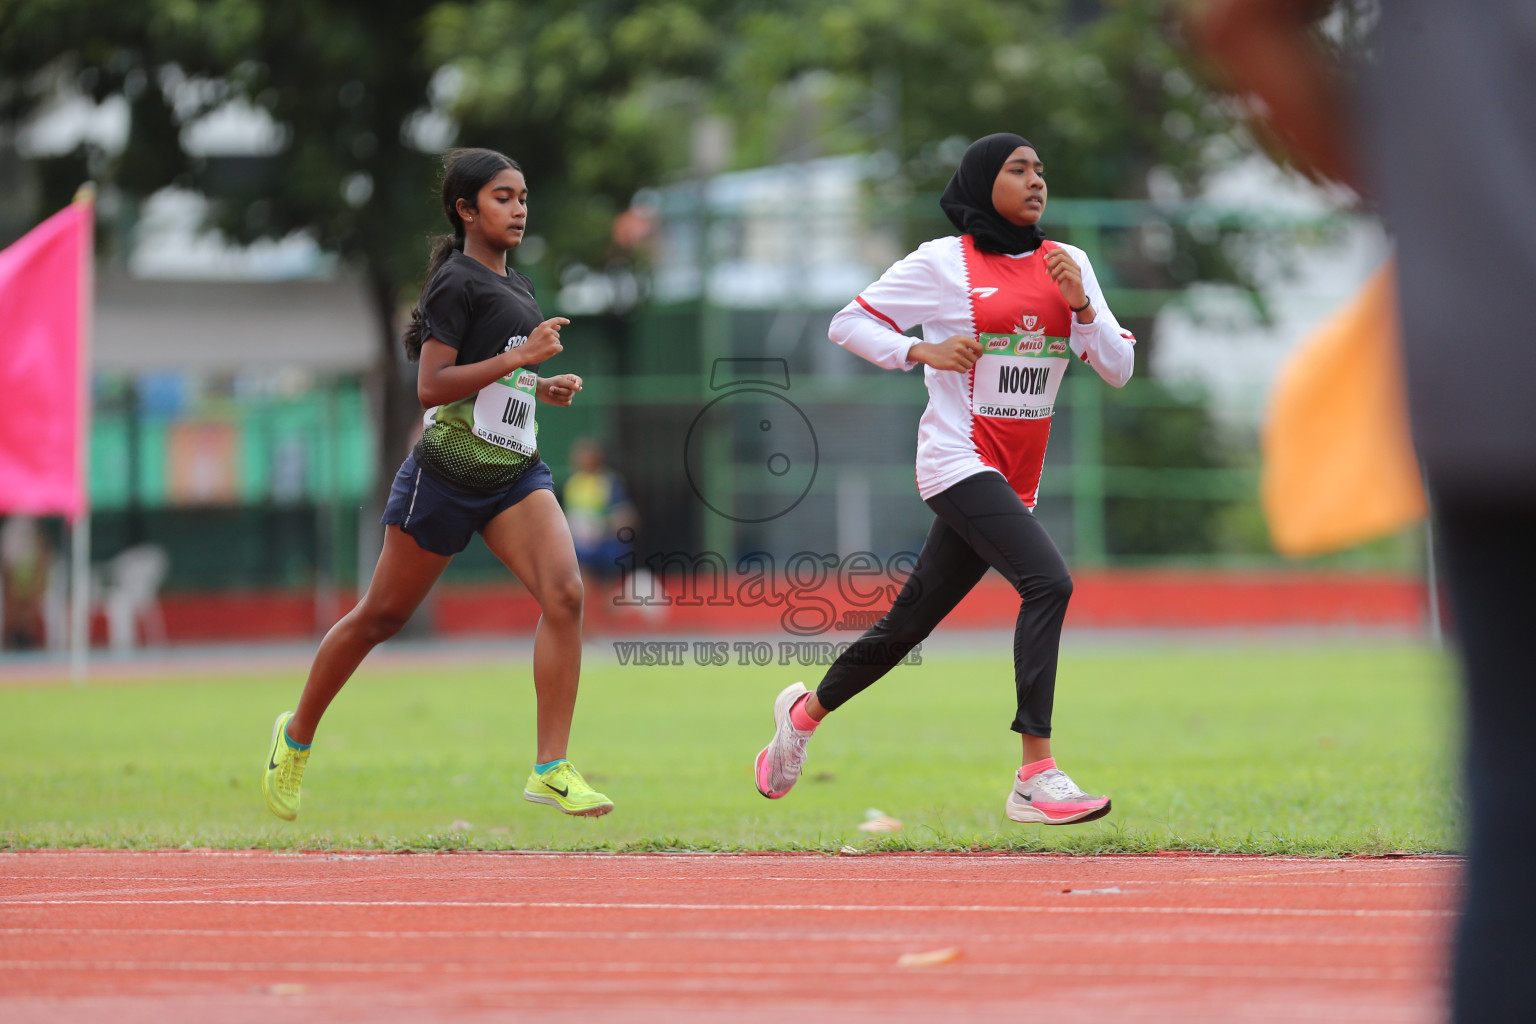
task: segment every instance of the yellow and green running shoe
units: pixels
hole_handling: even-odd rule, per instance
[[[292,747],[285,739],[286,726],[294,713],[290,711],[279,714],[274,724],[268,758],[262,777],[262,790],[269,808],[277,816],[290,822],[296,819],[300,801],[300,786],[310,753],[309,749],[299,750]]]
[[[609,798],[593,789],[570,762],[563,759],[542,774],[535,769],[530,775],[525,785],[524,795],[526,800],[556,806],[566,814],[578,816],[602,816],[613,810],[613,803]]]

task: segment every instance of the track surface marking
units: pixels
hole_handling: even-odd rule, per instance
[[[1241,857],[878,855],[839,858],[802,855],[281,854],[165,851],[0,853],[0,1015],[8,1021],[269,1021],[277,1014],[346,1021],[702,1021],[759,1022],[994,1020],[1042,1022],[1334,1021],[1430,1024],[1443,1019],[1444,942],[1451,924],[1461,865],[1449,859],[1327,861]],[[897,967],[899,956],[947,948],[960,950],[952,961],[919,968]]]

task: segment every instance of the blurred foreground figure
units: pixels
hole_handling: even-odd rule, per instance
[[[1234,91],[1258,95],[1277,140],[1312,171],[1374,194],[1397,244],[1403,353],[1414,437],[1432,495],[1461,654],[1466,702],[1465,796],[1469,810],[1468,881],[1454,960],[1453,1019],[1464,1024],[1536,1020],[1536,812],[1536,674],[1529,645],[1536,617],[1536,337],[1529,307],[1536,271],[1536,5],[1526,0],[1479,0],[1474,4],[1395,0],[1381,4],[1378,31],[1356,95],[1345,95],[1313,33],[1315,19],[1332,5],[1314,0],[1215,0],[1194,17],[1191,25]]]

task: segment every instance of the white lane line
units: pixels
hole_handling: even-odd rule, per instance
[[[516,873],[451,873],[332,876],[308,879],[275,878],[270,881],[223,880],[197,875],[150,875],[140,876],[72,874],[66,876],[0,877],[0,883],[15,881],[93,881],[129,881],[177,883],[194,888],[354,884],[388,882],[448,882],[507,881],[524,885],[532,883],[594,883],[628,881],[673,882],[690,885],[716,881],[725,882],[753,881],[828,884],[953,884],[1071,886],[1075,887],[1201,885],[1324,887],[1404,887],[1408,888],[1461,887],[1459,881],[1404,880],[1400,881],[1356,881],[1345,878],[1296,881],[1279,877],[1254,877],[1179,879],[1129,879],[1108,877],[938,878],[928,877],[780,875],[579,875],[567,874],[533,877]],[[70,895],[95,895],[90,891]]]
[[[152,886],[139,886],[76,890],[68,889],[28,893],[7,891],[8,887],[0,885],[0,897],[61,898],[77,898],[125,894],[144,895],[155,893],[183,893],[194,891],[208,894],[219,889],[286,889],[319,885],[331,886],[353,882],[377,881],[363,878],[351,879],[315,878],[289,880],[225,881],[192,878],[174,880],[181,884]],[[74,879],[48,879],[54,882]],[[166,881],[166,879],[151,879],[155,881]]]
[[[0,900],[3,907],[50,906],[263,906],[286,907],[407,907],[438,908],[729,911],[873,913],[1143,914],[1162,915],[1445,918],[1454,916],[1455,911],[1432,909],[1365,909],[1100,906],[984,905],[776,904],[731,903],[727,904],[540,901],[312,900],[169,899],[165,900],[104,899],[100,900],[66,899],[10,900]]]
[[[301,974],[347,973],[366,974],[467,974],[516,975],[518,969],[503,962],[347,962],[283,961],[259,962],[78,960],[68,961],[28,960],[0,960],[0,971],[181,972],[249,972]],[[1418,968],[1313,967],[1146,964],[1137,965],[1065,964],[1052,962],[1052,973],[1088,977],[1193,978],[1233,980],[1351,981],[1418,981],[1437,984],[1442,980]],[[799,975],[807,969],[803,963],[687,963],[602,961],[582,965],[584,974],[767,975]],[[820,974],[931,977],[943,975],[1017,976],[1017,964],[953,964],[909,975],[890,964],[827,963],[816,967]]]
[[[281,862],[309,860],[400,860],[416,857],[459,861],[480,860],[537,859],[676,861],[729,859],[768,862],[825,861],[844,864],[852,859],[827,852],[790,853],[753,851],[621,853],[536,850],[392,852],[375,850],[287,851],[197,849],[127,850],[93,850],[43,849],[0,851],[0,863],[9,858],[131,858],[160,859],[205,857],[212,859],[269,859]],[[977,853],[860,853],[871,860],[901,863],[974,865],[1083,862],[1082,854],[1022,853],[984,851]],[[1153,860],[1178,864],[1227,864],[1314,867],[1331,862],[1314,857],[1199,854],[1174,853],[1154,855],[1127,853],[1094,854],[1093,860],[1103,862]],[[1358,871],[1391,864],[1391,870],[1462,866],[1464,859],[1453,855],[1418,855],[1386,858],[1361,857],[1332,862],[1339,867]]]
[[[0,936],[120,937],[125,936],[323,940],[332,939],[374,939],[400,941],[493,940],[696,941],[803,942],[889,942],[905,944],[953,938],[953,933],[904,929],[900,931],[813,933],[802,931],[635,930],[619,931],[567,930],[466,930],[446,931],[396,930],[113,928],[0,928]],[[1272,932],[1236,933],[1225,930],[1091,934],[1029,930],[1027,937],[1032,942],[1067,942],[1092,945],[1119,944],[1207,943],[1258,945],[1437,945],[1442,941],[1436,934],[1366,935],[1356,932],[1346,936]],[[975,944],[1018,942],[1021,933],[987,934],[964,930],[964,941]]]

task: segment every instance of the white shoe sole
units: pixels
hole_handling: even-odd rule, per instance
[[[553,806],[570,816],[594,817],[600,817],[609,813],[614,809],[614,805],[610,803],[597,805],[589,809],[569,810],[562,806],[556,799],[535,794],[525,790],[523,794],[526,801]]]
[[[798,681],[783,689],[777,697],[774,704],[774,717],[775,739],[782,723],[787,719],[790,709],[801,694],[809,692],[802,682]],[[771,740],[769,745],[762,749],[754,761],[753,770],[754,783],[761,795],[770,799],[780,799],[788,793],[788,789],[776,795],[763,790],[759,780],[760,776],[759,769],[772,744]]]
[[[1017,800],[1011,794],[1005,805],[1005,814],[1012,821],[1019,823],[1034,823],[1052,825],[1083,823],[1099,819],[1108,814],[1111,808],[1111,801],[1107,800],[1102,807],[1088,809],[1075,815],[1064,817],[1050,817],[1038,808]]]

